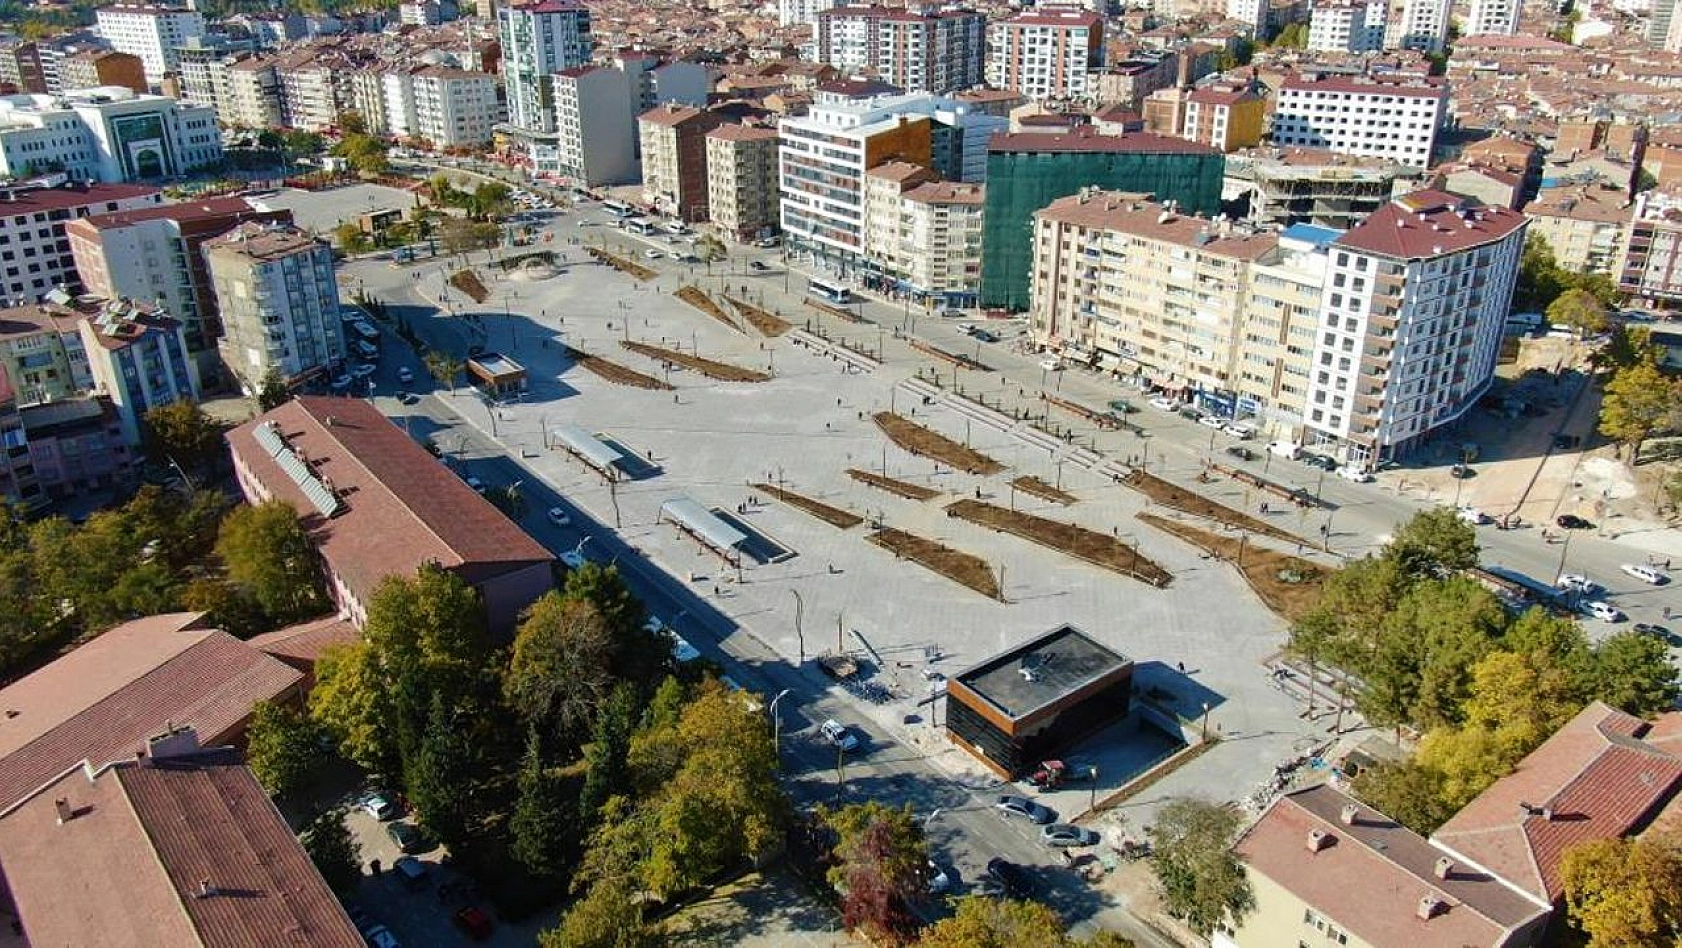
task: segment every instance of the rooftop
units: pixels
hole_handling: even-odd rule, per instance
[[[1627,201],[1625,189],[1598,185],[1586,185],[1577,187],[1546,188],[1540,191],[1537,196],[1525,209],[1526,214],[1533,217],[1556,217],[1588,222],[1622,224],[1629,222],[1633,216],[1633,204]]]
[[[726,123],[708,132],[707,137],[715,139],[730,141],[751,141],[776,140],[779,136],[775,128],[742,124]]]
[[[226,234],[206,242],[203,247],[206,253],[216,252],[234,254],[259,262],[266,262],[285,258],[299,253],[310,252],[326,246],[312,235],[294,226],[270,222],[262,223],[252,221],[240,224]]]
[[[1113,135],[1103,134],[1088,126],[1078,126],[1067,131],[1047,132],[1024,132],[996,134],[989,140],[988,149],[990,153],[1016,152],[1039,153],[1055,152],[1217,155],[1218,151],[1210,146],[1184,139],[1147,132],[1129,132]]]
[[[246,640],[247,645],[297,668],[313,667],[323,651],[332,646],[351,644],[359,638],[359,633],[350,621],[337,615],[330,615],[252,637]]]
[[[1277,246],[1277,235],[1248,229],[1238,229],[1201,217],[1173,212],[1147,195],[1093,190],[1055,200],[1035,217],[1091,229],[1115,231],[1192,248],[1202,254],[1249,260],[1260,258]]]
[[[980,206],[985,202],[985,188],[980,184],[945,181],[932,181],[920,185],[902,194],[905,200],[928,204],[960,204]]]
[[[1351,229],[1338,241],[1338,245],[1400,259],[1420,259],[1464,250],[1501,239],[1526,224],[1525,214],[1505,208],[1475,205],[1458,196],[1427,189],[1398,197]]]
[[[1073,626],[1063,625],[1039,637],[985,661],[955,676],[956,680],[1008,717],[1018,720],[1077,691],[1083,686],[1132,664],[1130,660],[1098,643]]]
[[[147,198],[154,203],[160,203],[163,199],[160,189],[141,185],[95,183],[91,184],[69,184],[57,187],[21,186],[0,187],[0,218],[43,211],[62,210],[77,207],[90,207],[108,202],[133,203]]]
[[[1448,88],[1439,77],[1421,77],[1410,75],[1368,75],[1354,76],[1341,74],[1306,72],[1288,76],[1279,87],[1281,92],[1295,90],[1440,98],[1448,98]]]
[[[82,219],[84,227],[90,227],[96,230],[125,227],[144,221],[165,219],[183,222],[269,213],[254,208],[244,197],[212,198],[173,204],[166,204],[109,213],[91,215]]]
[[[1000,24],[1033,26],[1100,27],[1104,18],[1096,12],[1070,7],[1042,7],[1034,11],[1021,13],[1006,20],[999,21]]]
[[[667,102],[638,115],[638,122],[674,127],[697,118],[705,114],[702,109],[671,102]]]

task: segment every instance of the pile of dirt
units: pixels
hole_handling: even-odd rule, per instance
[[[569,347],[566,354],[578,365],[612,383],[652,390],[673,390],[674,387],[658,379],[603,358]]]
[[[1016,478],[1010,482],[1013,487],[1024,492],[1043,499],[1066,506],[1072,505],[1079,500],[1075,496],[1052,485],[1037,477],[1024,475]]]
[[[1318,600],[1326,574],[1325,568],[1308,560],[1269,549],[1250,542],[1244,536],[1218,533],[1146,512],[1138,514],[1138,519],[1189,542],[1220,559],[1234,563],[1241,575],[1266,606],[1287,621],[1294,622],[1308,613]]]
[[[707,359],[673,350],[631,341],[621,341],[621,346],[628,350],[658,361],[667,362],[692,370],[715,380],[735,382],[765,382],[773,377],[767,373]]]
[[[919,501],[924,501],[940,495],[942,491],[857,469],[847,469],[846,473],[855,480],[902,497]]]
[[[491,295],[474,270],[468,269],[455,271],[449,278],[450,285],[467,295],[477,303],[484,303]]]
[[[674,296],[708,315],[737,332],[743,332],[742,328],[702,290],[694,286],[686,285],[675,291]]]
[[[1011,534],[1115,572],[1135,578],[1159,588],[1167,586],[1174,578],[1167,570],[1140,554],[1136,548],[1116,538],[1072,524],[1064,523],[965,498],[945,507],[948,515]]]
[[[886,528],[871,534],[867,539],[871,542],[977,592],[996,600],[1001,598],[1002,592],[990,567],[982,558],[945,546],[935,541],[892,528]]]
[[[990,457],[894,413],[878,412],[871,417],[881,430],[897,445],[908,452],[942,462],[967,473],[987,476],[1005,470],[1006,466]]]
[[[1122,483],[1144,494],[1153,501],[1179,511],[1211,520],[1233,528],[1266,535],[1292,543],[1302,542],[1298,536],[1200,495],[1184,490],[1156,476],[1134,469],[1122,478]]]
[[[793,328],[792,323],[760,307],[737,298],[725,295],[725,301],[735,307],[742,316],[764,337],[775,337],[783,335]]]
[[[657,275],[657,271],[626,258],[619,256],[599,247],[587,247],[586,251],[592,256],[637,279],[645,281],[653,279]]]
[[[754,483],[753,487],[840,529],[848,529],[863,522],[863,517],[844,510],[767,483]]]

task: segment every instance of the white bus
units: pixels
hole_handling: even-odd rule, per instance
[[[616,217],[627,217],[636,213],[634,208],[626,202],[617,200],[608,200],[603,202],[603,208],[609,213]]]
[[[844,286],[824,282],[813,278],[808,285],[808,293],[835,304],[842,305],[850,304],[853,300],[850,289]]]

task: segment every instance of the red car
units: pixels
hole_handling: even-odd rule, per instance
[[[473,940],[481,941],[490,937],[494,929],[494,924],[489,915],[476,906],[469,906],[457,911],[453,916],[454,924]]]

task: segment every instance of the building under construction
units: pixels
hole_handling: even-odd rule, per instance
[[[1266,148],[1227,155],[1222,199],[1229,208],[1247,204],[1247,209],[1236,216],[1261,224],[1310,224],[1344,231],[1388,204],[1393,197],[1422,187],[1423,172],[1419,168],[1314,150]]]

